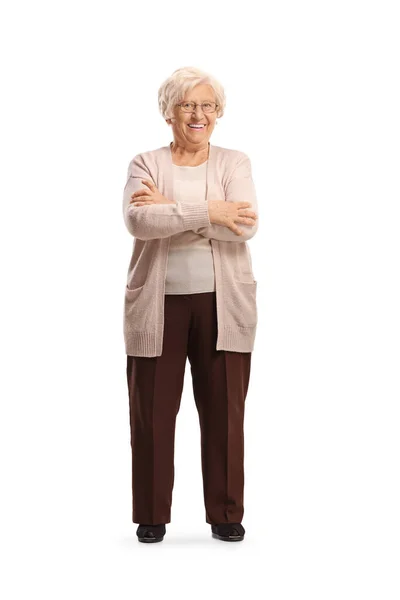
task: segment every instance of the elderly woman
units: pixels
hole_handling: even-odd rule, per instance
[[[205,72],[190,67],[176,70],[160,87],[158,96],[161,115],[172,129],[173,141],[170,145],[136,155],[130,162],[124,192],[123,211],[126,227],[134,238],[124,302],[124,334],[127,362],[132,459],[133,522],[139,524],[136,533],[140,542],[161,542],[166,532],[165,524],[170,522],[174,472],[174,446],[176,417],[179,410],[187,357],[190,363],[194,397],[200,423],[202,472],[206,523],[210,524],[213,538],[225,541],[243,541],[244,441],[244,410],[257,322],[256,287],[247,240],[254,236],[258,228],[256,195],[248,156],[240,151],[211,145],[209,140],[219,117],[224,115],[225,97],[221,84]]]

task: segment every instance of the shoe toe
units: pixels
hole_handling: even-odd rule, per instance
[[[140,541],[157,541],[162,540],[166,532],[165,524],[155,525],[148,525],[142,524],[138,526],[136,533]]]
[[[239,523],[220,523],[222,524],[212,525],[212,531],[218,538],[231,541],[243,539],[245,532],[244,527]]]

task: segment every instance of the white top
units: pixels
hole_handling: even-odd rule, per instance
[[[190,230],[171,235],[166,275],[165,294],[189,294],[216,291],[215,282],[214,264],[211,244],[210,240]],[[207,161],[197,166],[181,166],[173,164],[174,188],[174,199],[184,203],[206,201],[206,177]]]

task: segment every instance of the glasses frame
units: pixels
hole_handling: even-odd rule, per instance
[[[211,114],[217,111],[218,106],[220,105],[214,102],[216,108],[212,111],[205,112],[203,109],[203,104],[205,104],[205,101],[204,103],[200,103],[190,102],[190,103],[195,105],[193,109],[194,110],[184,110],[181,105],[189,102],[182,102],[178,104],[175,105],[180,107],[181,111],[187,113],[192,113],[196,111],[198,105],[199,106],[200,106],[203,113],[204,114]]]

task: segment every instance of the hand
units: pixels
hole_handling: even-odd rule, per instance
[[[147,205],[154,204],[171,204],[176,202],[169,200],[161,194],[157,188],[151,181],[147,180],[140,180],[147,186],[148,190],[144,188],[133,193],[131,196],[130,204],[137,206]]]
[[[247,209],[252,204],[249,202],[232,202],[214,200],[212,201],[208,201],[210,223],[226,226],[238,235],[243,235],[243,231],[234,224],[236,223],[241,223],[247,225],[254,226],[257,216],[255,212]]]

